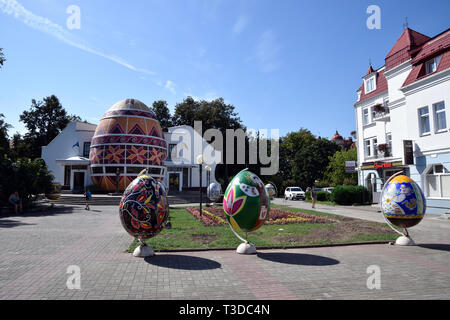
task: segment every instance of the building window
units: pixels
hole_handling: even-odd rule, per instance
[[[426,70],[426,74],[429,74],[434,72],[437,70],[441,57],[441,55],[430,60],[425,63]]]
[[[365,81],[366,89],[366,94],[371,92],[375,90],[376,89],[375,84],[375,77],[372,77],[370,78]]]
[[[83,151],[83,157],[89,158],[90,148],[91,142],[84,142]]]
[[[377,156],[378,154],[378,149],[377,138],[373,138],[372,140],[373,148],[373,152],[374,156]]]
[[[436,132],[442,131],[446,130],[446,123],[445,106],[444,102],[440,102],[433,105],[435,124],[435,128]]]
[[[376,116],[376,112],[374,106],[372,106],[371,109],[371,114],[372,118],[371,118],[373,122],[373,118],[374,120]]]
[[[427,195],[428,197],[443,198],[450,198],[450,174],[448,170],[441,164],[436,164],[427,172],[426,179]]]
[[[366,139],[364,143],[365,147],[365,153],[366,157],[370,157],[371,155],[371,143],[370,139]]]
[[[178,158],[176,144],[169,144],[169,148],[168,153],[167,160],[170,161],[173,159],[174,159]],[[171,156],[173,155],[174,157]]]
[[[392,156],[393,152],[392,154],[392,135],[391,133],[387,133],[386,138],[386,143],[388,147],[388,148],[387,154],[384,155],[391,156]]]
[[[374,157],[378,155],[377,144],[377,138],[369,138],[364,141],[365,155],[367,157]]]
[[[369,124],[369,109],[367,108],[365,109],[363,109],[363,124],[365,125]]]
[[[425,107],[418,109],[419,119],[419,125],[420,135],[424,135],[425,134],[430,133],[429,113],[429,109],[427,105],[426,107]]]

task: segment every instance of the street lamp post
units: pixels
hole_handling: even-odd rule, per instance
[[[206,190],[209,190],[210,183],[210,179],[211,167],[208,165],[206,165],[205,168],[207,176],[207,187],[208,189]],[[208,199],[210,196],[211,195],[207,193]],[[209,206],[208,204],[207,206]]]
[[[200,176],[199,174],[200,180],[200,216],[202,216],[202,166],[204,162],[204,158],[203,155],[199,155],[198,157],[197,155],[197,162],[199,165],[199,170]]]

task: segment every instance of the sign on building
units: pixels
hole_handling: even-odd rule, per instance
[[[351,173],[355,172],[356,164],[356,162],[354,161],[346,161],[345,164],[345,172],[350,173]]]

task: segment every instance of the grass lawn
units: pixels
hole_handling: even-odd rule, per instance
[[[334,206],[337,205],[335,202],[331,201],[318,201],[317,199],[316,204],[321,204]],[[303,200],[307,203],[312,203],[312,200],[311,200],[305,199],[307,200]]]
[[[258,248],[271,247],[290,247],[306,245],[317,245],[373,241],[389,241],[394,240],[398,237],[388,226],[384,224],[346,217],[310,210],[292,208],[285,206],[272,206],[285,210],[324,216],[332,220],[328,223],[305,223],[274,225],[264,225],[259,229],[248,234],[248,240]],[[235,248],[241,243],[232,232],[229,226],[206,226],[183,208],[175,208],[170,210],[171,229],[163,229],[161,233],[155,237],[146,240],[146,243],[156,251],[162,250],[181,249]],[[135,240],[130,246],[129,252],[133,251],[139,243]]]

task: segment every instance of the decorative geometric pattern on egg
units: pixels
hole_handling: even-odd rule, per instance
[[[167,157],[167,144],[160,124],[152,110],[143,103],[135,99],[126,99],[116,103],[104,114],[97,127],[91,142],[91,148],[89,157],[91,165],[91,176],[94,183],[99,185],[104,191],[115,191],[116,179],[116,168],[120,168],[121,175],[129,176],[134,175],[142,169],[152,166],[155,170],[164,168],[164,161]],[[128,179],[120,177],[119,190],[123,191],[127,186]],[[113,170],[107,167],[115,167]],[[132,167],[133,169],[125,170]]]

